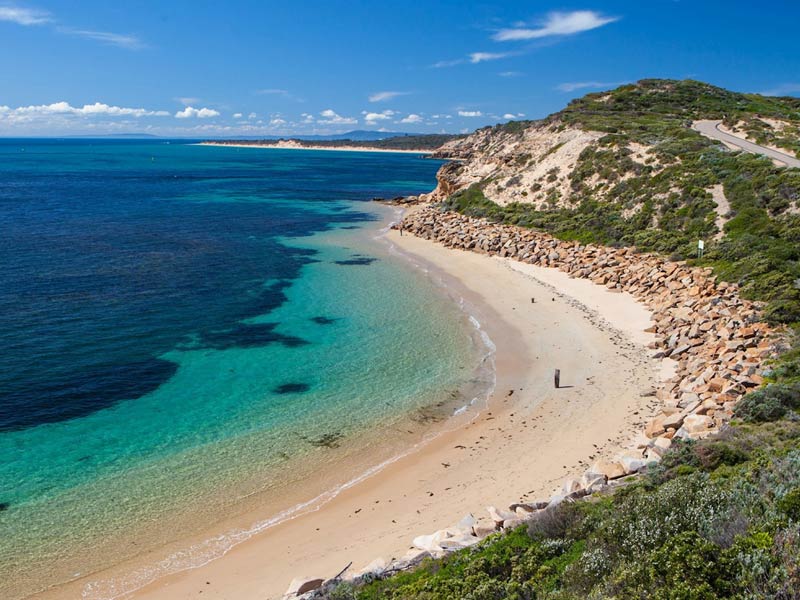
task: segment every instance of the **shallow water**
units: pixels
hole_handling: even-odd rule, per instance
[[[423,435],[428,422],[443,419],[486,388],[489,377],[475,370],[485,352],[466,316],[418,271],[393,255],[374,237],[388,210],[364,200],[430,190],[439,163],[411,155],[313,152],[219,148],[160,142],[0,140],[0,341],[5,349],[0,358],[0,596],[14,598],[105,568],[157,548],[173,547],[229,516],[251,509],[254,497],[278,500],[319,475],[324,465],[351,465],[337,478],[320,479],[320,487],[339,485],[379,459],[386,459]],[[139,571],[140,579],[204,562],[253,532],[247,529],[170,554],[169,562]],[[95,597],[110,597],[128,582],[95,584]]]

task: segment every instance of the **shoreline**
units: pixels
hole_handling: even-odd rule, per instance
[[[464,382],[462,394],[444,419],[436,414],[438,403],[408,411],[402,418],[381,424],[375,428],[386,433],[397,432],[397,438],[390,441],[376,437],[375,432],[365,432],[357,439],[366,440],[374,452],[357,460],[349,456],[331,457],[330,464],[337,468],[327,472],[325,462],[319,464],[311,479],[302,482],[278,497],[268,493],[256,499],[244,509],[226,514],[204,529],[188,533],[165,544],[154,546],[134,556],[85,574],[76,573],[74,578],[39,590],[23,597],[41,599],[82,597],[94,599],[129,598],[139,590],[170,576],[200,568],[224,556],[238,545],[276,526],[318,511],[342,492],[360,484],[393,463],[413,453],[437,437],[475,418],[476,406],[484,407],[494,383],[494,350],[477,323],[463,307],[449,306],[447,312],[461,313],[460,317],[478,351],[478,359],[472,377]],[[380,216],[380,222],[366,226],[360,235],[371,243],[379,245],[377,254],[385,261],[396,254],[382,240],[402,211],[385,205],[374,205]],[[454,300],[446,289],[436,291],[443,303],[451,305]]]
[[[486,504],[501,504],[513,498],[524,500],[550,492],[566,477],[585,469],[585,460],[602,448],[601,456],[609,456],[629,441],[639,427],[633,412],[654,412],[654,404],[622,381],[627,378],[643,386],[657,378],[656,362],[642,358],[642,348],[627,339],[650,315],[630,297],[632,305],[619,312],[627,318],[611,324],[596,319],[596,312],[571,297],[559,294],[550,301],[535,304],[540,322],[530,331],[521,313],[530,305],[528,294],[535,293],[544,300],[553,293],[551,285],[535,279],[535,274],[519,272],[500,259],[446,249],[430,242],[391,231],[385,237],[402,254],[476,308],[482,327],[497,344],[497,385],[488,405],[473,421],[455,430],[443,432],[419,448],[413,448],[377,472],[342,491],[323,506],[274,526],[233,547],[226,555],[200,567],[161,578],[124,598],[182,598],[204,591],[204,597],[279,598],[292,578],[303,574],[330,578],[352,560],[352,574],[380,555],[387,559],[404,555],[414,536],[445,526],[470,511],[478,517]],[[552,393],[552,364],[535,361],[541,354],[558,359],[570,379],[575,378],[575,388]],[[482,275],[502,278],[501,290],[512,288],[506,300],[490,302],[481,294]],[[601,307],[625,298],[593,286]],[[563,327],[576,338],[564,348],[554,333]],[[577,442],[564,437],[576,429],[584,431]],[[630,321],[631,309],[639,308],[639,321]],[[593,360],[575,361],[583,353],[596,355]],[[609,379],[604,376],[610,369],[618,376]],[[564,322],[561,328],[548,320],[553,319]]]
[[[288,143],[260,144],[209,142],[201,142],[194,145],[203,146],[228,147],[237,148],[275,149],[290,150],[313,150],[332,151],[386,153],[409,154],[424,154],[428,155],[434,153],[434,150],[426,149],[415,150],[413,149],[395,149],[379,148],[368,146],[345,146],[341,147],[319,146],[317,145],[309,146],[293,143]]]

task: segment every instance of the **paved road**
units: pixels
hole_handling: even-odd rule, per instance
[[[800,168],[800,160],[786,153],[758,145],[736,136],[721,131],[717,128],[721,121],[715,120],[702,120],[693,122],[692,127],[703,135],[713,139],[725,142],[740,148],[748,153],[760,154],[781,162],[791,167]]]

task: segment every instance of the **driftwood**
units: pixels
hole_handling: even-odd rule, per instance
[[[347,570],[353,565],[352,561],[351,561],[336,575],[331,579],[334,581],[338,581]]]

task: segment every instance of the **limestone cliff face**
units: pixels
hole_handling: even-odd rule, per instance
[[[546,121],[482,128],[469,136],[445,144],[434,156],[454,160],[443,166],[437,176],[438,185],[433,195],[434,199],[441,200],[458,190],[480,182],[487,198],[501,205],[513,202],[532,203],[542,205],[566,202],[570,192],[570,176],[582,152],[604,134],[566,126],[557,121]]]

